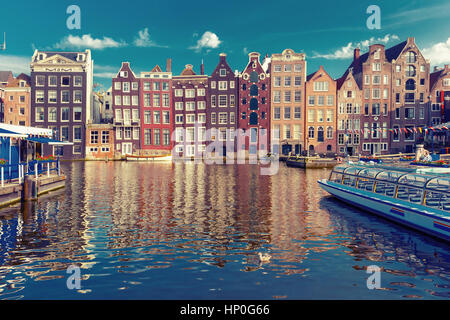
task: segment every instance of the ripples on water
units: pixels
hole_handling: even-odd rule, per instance
[[[281,166],[277,176],[262,176],[257,165],[206,165],[190,163],[164,164],[113,162],[74,162],[63,164],[67,179],[67,188],[41,198],[35,203],[29,203],[0,210],[0,299],[271,299],[424,299],[450,297],[450,257],[448,244],[433,239],[343,204],[329,196],[317,186],[316,180],[329,176],[328,170],[303,170]],[[66,268],[74,264],[81,268],[81,290],[68,290]],[[374,264],[381,268],[381,290],[368,290],[366,268]],[[270,255],[269,261],[261,261],[258,254]]]

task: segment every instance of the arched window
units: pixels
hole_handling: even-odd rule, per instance
[[[327,139],[332,139],[333,137],[333,128],[331,127],[327,127]]]
[[[258,73],[256,71],[252,71],[250,74],[250,82],[254,83],[258,82]]]
[[[258,100],[255,98],[251,98],[250,103],[250,110],[257,110],[258,108]]]
[[[327,151],[331,151],[332,150],[332,146],[331,145],[327,145]]]
[[[315,132],[315,131],[314,127],[309,127],[308,132],[308,137],[310,138],[314,138]]]
[[[258,116],[256,112],[252,112],[251,114],[250,112],[249,123],[251,125],[257,125],[258,123]]]
[[[323,142],[324,140],[324,131],[323,127],[318,127],[318,134],[317,141],[319,142]]]
[[[406,81],[405,88],[407,90],[415,90],[415,80],[411,79],[409,79]]]
[[[266,84],[262,84],[262,88],[260,89],[265,90],[266,90]]]
[[[251,84],[250,91],[250,95],[253,96],[257,96],[258,94],[258,86],[254,84],[252,86]]]
[[[415,63],[416,61],[416,54],[412,51],[410,51],[406,53],[406,62],[409,63]]]
[[[245,97],[243,100],[242,98],[242,104],[247,104],[247,101]]]
[[[242,90],[245,91],[246,89],[246,84],[243,84],[242,86]]]
[[[415,76],[416,72],[416,70],[414,66],[412,65],[408,65],[406,69],[406,75],[407,77],[411,77]]]

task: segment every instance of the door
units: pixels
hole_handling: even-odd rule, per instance
[[[131,155],[132,153],[132,143],[122,143],[122,155]]]

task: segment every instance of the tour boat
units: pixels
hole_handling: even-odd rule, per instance
[[[446,172],[435,173],[427,168],[416,169],[388,167],[369,165],[358,165],[346,164],[335,167],[332,171],[329,178],[318,181],[319,185],[330,194],[343,201],[355,206],[431,235],[450,242],[450,175]]]
[[[158,155],[152,156],[134,155],[127,155],[126,157],[127,161],[171,161],[172,159],[172,155]]]

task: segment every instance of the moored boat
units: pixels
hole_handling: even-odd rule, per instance
[[[342,161],[338,160],[340,159],[323,158],[315,157],[290,157],[286,159],[286,165],[290,167],[307,168],[332,168]]]
[[[388,167],[361,165],[352,165],[348,164],[334,167],[329,178],[317,181],[321,187],[332,195],[343,201],[355,206],[431,235],[450,242],[450,176],[444,173],[434,174],[428,171],[420,171],[413,169],[396,170]]]
[[[127,161],[172,161],[172,155],[158,155],[152,156],[132,155],[127,155],[126,158]]]

